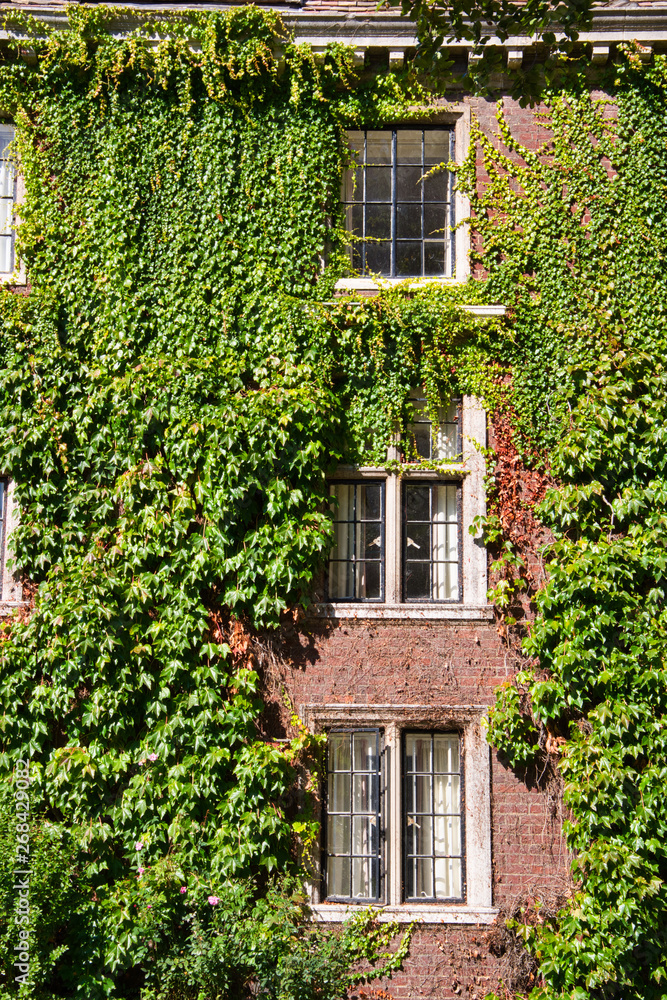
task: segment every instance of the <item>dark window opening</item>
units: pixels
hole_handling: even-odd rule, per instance
[[[400,278],[429,276],[438,277],[452,276],[454,256],[453,175],[443,168],[426,177],[433,168],[452,159],[454,154],[454,135],[451,129],[439,127],[349,131],[348,138],[355,166],[347,170],[343,182],[342,198],[346,216],[346,228],[354,237],[350,245],[351,267],[356,271]]]

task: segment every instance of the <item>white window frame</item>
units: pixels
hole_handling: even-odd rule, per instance
[[[490,775],[490,750],[485,733],[486,706],[476,705],[462,706],[311,704],[301,706],[300,713],[305,724],[315,733],[337,728],[378,728],[382,730],[387,759],[387,808],[385,813],[386,873],[385,900],[377,905],[380,920],[396,920],[400,923],[418,921],[429,924],[487,924],[493,922],[499,911],[493,906],[492,891]],[[404,902],[402,898],[403,878],[403,838],[402,734],[420,730],[427,731],[458,732],[461,738],[462,756],[465,886],[463,902]],[[361,904],[323,901],[321,875],[322,843],[317,843],[312,858],[311,907],[316,921],[337,922],[358,911]]]
[[[388,287],[401,283],[411,286],[434,284],[454,284],[464,282],[470,273],[470,227],[465,221],[470,215],[470,202],[455,186],[454,193],[454,217],[457,227],[456,234],[453,275],[448,277],[382,278],[375,279],[367,277],[343,278],[336,283],[336,290],[346,292],[363,291],[377,291],[379,287]],[[471,123],[470,108],[461,102],[449,105],[447,110],[424,118],[404,123],[404,127],[438,126],[453,128],[455,163],[462,164],[469,148],[470,127]]]
[[[462,454],[461,461],[448,463],[445,471],[411,469],[409,464],[403,466],[400,474],[388,472],[384,469],[365,467],[358,469],[341,466],[330,479],[384,480],[385,486],[385,581],[384,602],[353,602],[323,601],[314,607],[314,617],[335,619],[413,619],[420,620],[449,619],[465,621],[492,620],[494,610],[487,600],[487,554],[478,529],[473,537],[469,530],[476,518],[486,513],[484,480],[486,472],[483,450],[486,446],[487,417],[480,400],[472,396],[464,396],[462,404],[462,424],[460,435]],[[462,603],[402,602],[402,482],[461,482],[462,496]],[[390,449],[388,458],[395,461],[401,459],[397,444]]]
[[[0,527],[0,617],[5,617],[16,608],[27,606],[23,598],[21,580],[10,570],[11,560],[11,552],[9,548],[9,543],[11,535],[18,523],[18,510],[15,500],[15,490],[13,481],[8,476],[0,476],[5,485],[4,508],[2,520]]]
[[[19,257],[16,251],[16,233],[17,227],[20,222],[20,207],[24,200],[25,194],[25,187],[24,178],[21,172],[15,155],[10,158],[13,162],[14,178],[12,237],[12,269],[8,271],[0,271],[0,285],[26,285],[26,274],[23,262]],[[0,127],[11,129],[15,133],[15,126],[11,121],[0,121]]]

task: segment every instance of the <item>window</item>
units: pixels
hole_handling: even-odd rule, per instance
[[[6,524],[7,520],[7,503],[8,483],[6,479],[0,477],[0,575],[0,584],[4,577],[5,561]],[[0,585],[0,598],[2,598],[2,588]]]
[[[460,457],[461,447],[459,429],[461,425],[461,400],[452,400],[447,407],[439,407],[438,424],[434,431],[423,389],[415,389],[410,394],[414,416],[408,428],[408,461],[412,458],[437,461],[454,460]]]
[[[9,154],[9,148],[14,138],[14,127],[4,125],[0,127],[0,274],[12,274],[14,267],[14,233],[13,229],[17,182],[15,169]]]
[[[326,871],[327,893],[330,898],[352,901],[379,901],[381,897],[382,854],[381,849],[381,763],[379,730],[347,732],[331,732],[328,742],[328,780],[326,826]]]
[[[464,900],[460,734],[450,732],[406,731],[403,735],[403,755],[399,758],[402,787],[401,821],[400,840],[403,859],[401,897],[404,902],[451,902]],[[384,787],[385,781],[381,730],[368,728],[345,731],[329,731],[327,757],[327,791],[325,803],[324,879],[326,900],[342,902],[381,903],[386,900],[384,845],[388,831]]]
[[[384,483],[374,482],[338,482],[330,485],[330,493],[334,517],[334,546],[330,555],[328,578],[328,595],[331,600],[362,601],[381,601],[384,595]]]
[[[408,482],[403,485],[403,601],[462,601],[460,561],[460,486],[455,483],[412,483]]]
[[[459,735],[453,734],[430,733],[407,733],[404,738],[405,896],[407,900],[431,900],[460,899],[462,895],[462,857]]]
[[[353,237],[350,248],[351,267],[362,274],[370,272],[397,278],[430,276],[435,277],[451,276],[453,272],[454,250],[453,182],[451,173],[443,169],[430,173],[438,165],[448,162],[454,156],[454,135],[452,130],[444,127],[426,127],[349,131],[348,138],[354,165],[345,172],[342,193],[347,228]]]

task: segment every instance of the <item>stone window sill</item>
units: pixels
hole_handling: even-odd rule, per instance
[[[403,604],[320,603],[314,606],[310,616],[319,619],[396,620],[427,621],[425,620],[481,621],[494,620],[494,611],[492,605],[445,604],[441,605],[427,603]]]
[[[469,907],[464,904],[459,905],[417,904],[406,903],[398,906],[390,906],[378,907],[378,919],[383,922],[396,921],[401,924],[413,922],[428,924],[457,924],[461,925],[492,924],[500,911],[495,907]],[[361,905],[338,903],[322,903],[311,905],[314,919],[319,922],[341,922],[347,917],[359,912]]]
[[[9,616],[14,610],[28,607],[28,602],[21,600],[16,601],[8,600],[2,600],[0,603],[0,618]]]

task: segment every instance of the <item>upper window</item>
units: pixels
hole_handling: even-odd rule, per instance
[[[328,597],[332,600],[382,601],[384,597],[384,483],[374,482],[337,482],[330,485],[334,522],[334,545],[330,555],[328,577]]]
[[[351,264],[355,271],[400,278],[429,276],[443,277],[452,275],[454,255],[453,180],[451,173],[444,169],[434,169],[454,158],[454,130],[440,127],[348,131],[348,138],[354,164],[345,174],[342,195],[346,216],[346,225],[353,238],[350,248]]]
[[[460,556],[460,486],[456,483],[414,483],[408,482],[403,485],[403,595],[404,601],[437,602],[458,602],[462,600]]]
[[[14,139],[15,130],[13,126],[0,126],[0,274],[12,274],[14,267],[14,232],[13,228],[17,181],[15,169],[10,157],[9,148]]]
[[[432,423],[427,400],[422,389],[411,390],[410,397],[413,407],[413,418],[408,428],[408,459],[423,459],[437,461],[456,460],[461,456],[461,446],[459,429],[461,425],[461,400],[452,400],[447,406],[438,408],[438,422],[435,427]]]

